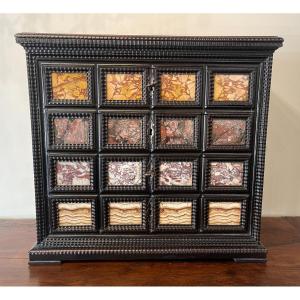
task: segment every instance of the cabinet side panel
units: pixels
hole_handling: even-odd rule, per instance
[[[256,149],[254,167],[254,174],[253,181],[254,179],[253,196],[253,204],[252,227],[252,233],[254,238],[259,241],[260,236],[261,222],[262,203],[263,189],[264,175],[265,159],[266,139],[267,133],[267,127],[269,104],[270,89],[272,69],[272,56],[269,56],[263,63],[261,84],[259,94],[259,102],[256,109],[257,114],[256,137]]]
[[[45,186],[43,181],[44,167],[42,156],[43,151],[42,146],[42,131],[41,110],[39,98],[38,93],[38,65],[36,60],[34,56],[27,52],[26,55],[27,63],[28,81],[30,104],[31,121],[32,141],[34,176],[35,195],[36,211],[36,219],[37,239],[38,244],[48,235],[47,228],[47,215],[46,202],[44,198],[44,191]]]

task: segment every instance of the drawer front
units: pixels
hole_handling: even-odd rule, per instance
[[[192,65],[129,65],[61,63],[41,63],[41,79],[43,90],[45,145],[47,152],[47,183],[52,233],[95,232],[99,234],[145,233],[150,234],[160,233],[169,234],[180,232],[188,234],[222,234],[246,232],[251,209],[250,205],[251,193],[255,128],[255,109],[257,98],[258,66],[237,64],[217,65],[208,64]]]

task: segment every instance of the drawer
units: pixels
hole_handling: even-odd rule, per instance
[[[96,134],[97,130],[96,127],[95,113],[91,111],[81,110],[71,110],[67,109],[61,110],[57,110],[49,109],[45,115],[45,121],[47,130],[46,133],[46,145],[49,150],[80,151],[96,151]]]
[[[97,230],[97,214],[98,214],[96,202],[98,197],[89,195],[76,195],[72,196],[51,197],[49,200],[50,214],[50,224],[52,233],[76,233],[74,232],[83,233],[95,233]]]
[[[65,63],[61,63],[41,63],[41,72],[43,88],[43,97],[45,106],[71,106],[92,107],[96,107],[96,99],[94,89],[95,78],[94,77],[94,64],[87,64]]]
[[[207,154],[203,155],[203,191],[208,192],[235,192],[233,191],[245,192],[249,191],[250,187],[250,174],[251,154],[236,154],[232,153],[228,154],[217,154]]]
[[[125,154],[121,155],[100,155],[100,191],[103,192],[115,193],[120,192],[124,193],[127,192],[131,193],[138,192],[146,192],[149,186],[148,181],[148,174],[150,166],[148,157],[144,155],[130,155]]]
[[[65,193],[70,192],[74,193],[91,192],[97,192],[98,188],[97,180],[98,176],[97,165],[96,161],[97,161],[96,155],[78,154],[54,154],[48,154],[48,189],[50,193]]]
[[[192,192],[197,192],[199,189],[199,155],[188,154],[190,155],[153,155],[153,187],[155,192],[166,192],[175,191],[179,193]]]
[[[218,152],[241,151],[251,151],[251,147],[253,142],[253,134],[252,134],[254,126],[253,121],[253,112],[233,111],[222,111],[220,112],[210,111],[205,114],[204,119],[204,143],[203,147],[206,152]]]
[[[201,231],[204,233],[239,233],[247,231],[248,221],[247,219],[249,216],[248,212],[249,208],[249,195],[231,194],[221,195],[223,194],[212,195],[206,194],[202,196],[202,206]]]
[[[158,151],[165,152],[166,150],[178,152],[195,151],[200,151],[201,129],[201,114],[197,113],[193,111],[186,111],[180,110],[179,112],[177,111],[159,112],[157,111],[153,113],[153,124],[154,128],[153,137],[153,150]]]
[[[220,64],[221,65],[208,65],[207,70],[207,83],[206,88],[207,92],[206,103],[206,107],[212,108],[223,107],[234,108],[232,107],[241,108],[251,107],[255,104],[258,97],[258,77],[260,65],[254,65],[228,64],[224,65]]]
[[[99,119],[100,126],[99,147],[102,152],[114,152],[118,151],[122,152],[127,151],[145,151],[149,150],[149,141],[151,126],[149,122],[149,113],[144,111],[133,111],[123,112],[115,110],[108,112],[101,112],[99,115],[100,121]]]
[[[131,195],[129,196],[100,196],[101,206],[101,213],[100,218],[101,230],[100,228],[101,233],[111,233],[115,232],[124,233],[130,233],[147,232],[149,225],[149,219],[148,215],[149,209],[149,197]]]
[[[169,195],[165,196],[153,196],[151,200],[151,232],[162,232],[177,233],[175,232],[187,233],[196,232],[198,229],[197,220],[197,216],[199,212],[199,197],[191,195],[192,196],[182,196],[182,197],[175,195]]]

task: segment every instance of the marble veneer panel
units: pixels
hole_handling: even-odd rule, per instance
[[[211,141],[212,145],[245,145],[246,141],[246,120],[232,119],[212,119],[211,137]]]
[[[249,101],[249,80],[250,78],[248,74],[214,74],[214,88],[213,101]]]
[[[107,73],[106,76],[106,99],[109,101],[141,101],[143,94],[143,87],[142,80],[143,82],[142,74],[138,73]]]
[[[91,203],[59,203],[58,206],[58,225],[61,226],[90,226],[92,225],[92,221],[91,210],[92,210]]]
[[[184,74],[166,73],[160,75],[160,99],[163,101],[179,101],[177,102],[186,101],[196,101],[196,74]]]
[[[159,224],[164,225],[191,225],[192,223],[192,202],[160,202],[159,205]]]
[[[142,162],[138,161],[134,162],[135,161],[117,161],[113,162],[109,162],[108,165],[108,185],[113,186],[130,186],[141,185],[142,183]]]
[[[141,225],[142,223],[142,203],[140,202],[110,202],[109,205],[109,225]]]
[[[56,182],[57,186],[89,186],[91,183],[91,167],[89,162],[79,161],[57,161],[56,164]]]
[[[241,222],[241,207],[242,207],[240,202],[210,202],[208,207],[209,211],[208,216],[208,225],[235,225],[239,226]]]
[[[159,168],[159,185],[162,186],[192,186],[193,184],[193,163],[191,162],[187,162],[184,161],[180,162],[161,162]]]
[[[71,100],[88,101],[88,75],[85,73],[75,73],[51,72],[52,98],[54,100]]]
[[[213,186],[242,186],[243,184],[243,172],[244,166],[243,162],[211,162],[210,165],[210,185]]]
[[[89,144],[89,120],[84,118],[70,118],[64,117],[66,118],[55,118],[53,122],[54,130],[54,140],[55,144],[73,145],[80,144],[85,144],[85,145]]]
[[[164,119],[160,121],[160,144],[165,145],[193,145],[194,139],[194,121],[190,119],[177,119],[173,118],[175,119]]]
[[[121,144],[134,145],[138,145],[142,144],[142,120],[139,118],[109,118],[107,124],[108,144],[112,145]]]

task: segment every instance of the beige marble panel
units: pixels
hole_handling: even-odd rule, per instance
[[[159,207],[159,224],[164,225],[191,225],[192,223],[192,202],[160,202]]]
[[[109,213],[108,211],[109,219],[109,225],[141,225],[142,223],[142,203],[140,202],[113,202],[109,203]]]
[[[240,225],[241,219],[241,203],[239,202],[210,202],[209,204],[208,225]]]
[[[91,208],[91,203],[59,203],[58,206],[58,225],[61,226],[91,226],[92,224]]]

